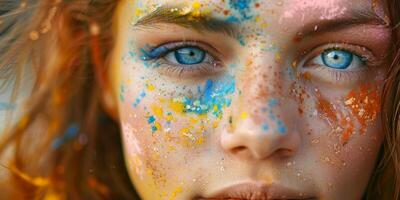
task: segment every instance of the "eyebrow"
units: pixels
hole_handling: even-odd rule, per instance
[[[238,27],[234,23],[210,16],[194,16],[193,11],[185,12],[183,7],[176,6],[174,7],[165,5],[156,8],[155,10],[142,17],[134,24],[134,28],[157,28],[157,25],[165,23],[170,24],[175,24],[187,28],[193,29],[202,32],[205,30],[224,34],[236,39],[240,35]],[[380,25],[385,27],[389,27],[390,23],[386,20],[376,14],[372,9],[365,8],[351,10],[345,17],[333,19],[326,19],[315,22],[315,21],[302,26],[301,31],[296,32],[302,37],[308,37],[326,32],[333,32],[342,30],[351,27],[363,24],[363,25],[367,24]]]
[[[193,29],[202,33],[204,30],[223,34],[229,36],[233,38],[237,38],[239,34],[238,27],[232,23],[221,19],[210,16],[205,16],[196,14],[192,11],[185,11],[183,7],[160,6],[150,13],[140,18],[133,26],[135,28],[157,28],[157,25],[165,23],[170,24],[175,24],[187,28]]]
[[[334,19],[322,20],[316,23],[314,22],[307,24],[302,27],[302,31],[299,31],[302,37],[308,37],[317,34],[328,32],[335,32],[359,25],[375,25],[384,27],[388,28],[391,23],[379,16],[373,11],[364,7],[363,9],[357,9],[350,11],[351,12],[344,17]]]

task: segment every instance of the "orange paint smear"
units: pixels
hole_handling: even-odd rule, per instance
[[[346,117],[344,113],[341,111],[334,108],[334,106],[319,93],[317,95],[318,100],[317,105],[317,110],[320,114],[322,117],[326,118],[334,129],[339,128],[339,127],[343,130],[341,138],[343,144],[346,144],[349,140],[355,129],[354,124],[350,117]]]
[[[353,134],[354,130],[354,125],[353,121],[350,120],[348,123],[345,119],[346,118],[342,118],[342,121],[344,121],[343,127],[346,127],[342,135],[342,141],[345,145],[349,140],[351,135]]]
[[[324,98],[323,99],[322,95],[318,94],[317,97],[318,102],[317,103],[317,109],[320,114],[324,117],[326,117],[331,124],[331,125],[336,124],[338,124],[338,118],[337,118],[335,110],[332,104]]]
[[[349,109],[353,116],[355,116],[360,125],[360,134],[364,134],[367,130],[367,126],[376,119],[377,115],[380,111],[380,100],[377,87],[371,84],[365,84],[360,87],[359,91],[352,91],[347,95],[347,99],[345,102],[346,107]]]

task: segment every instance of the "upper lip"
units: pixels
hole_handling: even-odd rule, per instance
[[[240,200],[238,199],[245,200],[276,200],[291,199],[295,200],[304,199],[316,199],[316,198],[308,194],[285,187],[277,185],[270,184],[266,184],[255,182],[245,182],[247,183],[242,183],[229,186],[220,190],[215,193],[210,195],[209,197],[201,198],[200,199],[210,200],[233,199]]]

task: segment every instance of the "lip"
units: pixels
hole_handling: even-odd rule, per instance
[[[316,200],[317,198],[299,191],[285,187],[277,185],[269,184],[270,185],[257,182],[245,182],[247,183],[242,183],[229,186],[218,191],[208,197],[202,197],[195,200],[229,200],[227,199],[236,200]]]

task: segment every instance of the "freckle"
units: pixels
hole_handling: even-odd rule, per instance
[[[302,41],[302,36],[301,35],[297,35],[293,38],[293,42],[296,43],[298,43]]]
[[[260,3],[255,3],[255,7],[258,8],[260,7]]]
[[[225,15],[229,15],[230,11],[228,10],[224,10],[223,13]]]
[[[302,75],[305,80],[311,80],[311,76],[312,76],[310,72],[304,72]]]

